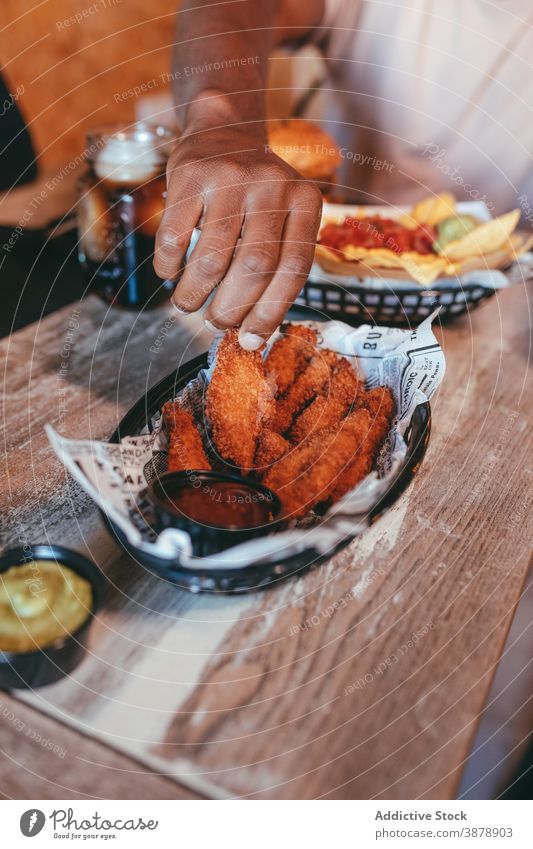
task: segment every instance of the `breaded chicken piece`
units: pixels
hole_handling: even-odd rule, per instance
[[[263,483],[275,491],[282,501],[286,517],[298,518],[304,516],[318,504],[327,500],[344,471],[353,465],[360,452],[366,453],[363,448],[371,426],[370,413],[363,408],[351,413],[337,425],[327,430],[319,431],[276,463],[264,478]],[[360,463],[361,477],[368,473],[368,459]],[[373,458],[369,455],[370,469]]]
[[[283,395],[290,385],[305,367],[316,351],[317,335],[314,330],[303,325],[297,325],[289,324],[284,330],[282,335],[273,345],[265,361],[266,374],[276,383],[278,397]]]
[[[204,451],[201,438],[191,413],[182,408],[177,401],[169,401],[163,406],[162,411],[163,420],[168,434],[169,440],[167,471],[201,470],[206,471],[212,469]]]
[[[379,387],[368,391],[364,391],[358,396],[357,403],[360,409],[368,412],[370,419],[370,428],[361,450],[350,464],[340,476],[328,499],[328,503],[332,504],[338,500],[347,492],[353,488],[359,480],[371,471],[380,448],[391,427],[395,409],[394,399],[389,387]]]
[[[331,378],[333,369],[337,360],[337,356],[334,352],[327,350],[318,350],[313,358],[296,379],[289,387],[285,395],[276,402],[275,412],[271,422],[271,429],[282,434],[286,433],[291,427],[294,419],[309,401],[322,391]]]
[[[393,417],[395,407],[394,400],[390,388],[381,386],[370,390],[365,390],[360,393],[357,399],[357,407],[363,407],[368,410],[373,420],[383,417],[388,421]]]
[[[269,421],[273,412],[273,394],[265,373],[262,357],[257,351],[246,351],[239,345],[237,331],[233,328],[225,334],[218,347],[214,371],[206,393],[206,410],[210,423],[213,442],[220,456],[226,461],[239,467],[246,474],[253,466],[259,435]]]
[[[291,442],[298,444],[312,433],[339,423],[354,405],[359,394],[362,390],[362,384],[359,380],[355,371],[347,359],[341,357],[335,366],[331,380],[323,389],[322,393],[307,407],[296,418],[289,434]]]
[[[268,471],[272,465],[276,462],[290,450],[290,443],[279,434],[267,428],[260,434],[255,457],[255,471],[256,475],[260,476]]]

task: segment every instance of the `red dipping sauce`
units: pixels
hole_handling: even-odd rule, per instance
[[[221,481],[197,481],[195,486],[194,474],[190,479],[170,497],[159,498],[159,503],[170,512],[182,516],[200,524],[221,529],[239,529],[254,528],[271,522],[273,518],[273,504],[266,494],[257,491],[253,488],[233,482]]]

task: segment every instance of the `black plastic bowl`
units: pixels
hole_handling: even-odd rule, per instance
[[[7,571],[10,567],[27,563],[31,561],[52,560],[71,569],[91,584],[93,596],[92,608],[83,624],[72,634],[65,635],[49,646],[27,652],[0,652],[0,689],[6,690],[39,687],[53,683],[72,671],[80,662],[84,656],[89,628],[94,614],[102,602],[105,580],[99,569],[90,561],[78,553],[61,546],[41,544],[8,550],[0,559],[0,573]]]
[[[199,557],[204,557],[221,551],[256,537],[270,533],[279,526],[282,507],[280,500],[274,492],[261,484],[236,474],[213,471],[201,471],[189,470],[164,474],[152,481],[147,490],[147,496],[153,508],[158,531],[171,527],[186,531],[191,539],[193,554]],[[209,488],[218,483],[232,483],[245,492],[252,498],[267,504],[271,518],[267,522],[247,527],[223,527],[198,521],[168,507],[165,503],[187,488],[205,488],[206,499],[210,497]]]

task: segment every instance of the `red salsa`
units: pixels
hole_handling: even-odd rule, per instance
[[[253,528],[267,523],[272,520],[272,512],[273,506],[268,496],[250,487],[236,483],[223,481],[198,481],[195,487],[195,482],[193,477],[170,497],[160,500],[162,506],[172,513],[184,516],[198,523],[222,529],[238,529]]]
[[[415,229],[409,229],[399,222],[376,215],[361,218],[355,217],[347,217],[341,224],[333,223],[326,224],[320,233],[319,243],[333,250],[341,253],[348,246],[371,248],[385,248],[397,253],[402,253],[412,251],[422,254],[428,254],[435,253],[433,245],[437,238],[436,229],[430,226],[419,226]]]

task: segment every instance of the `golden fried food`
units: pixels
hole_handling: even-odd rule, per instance
[[[316,397],[296,418],[290,432],[290,440],[297,444],[301,442],[312,433],[318,430],[331,427],[338,423],[354,405],[359,394],[362,390],[362,385],[348,360],[341,357],[334,368],[331,380],[322,390],[322,394]]]
[[[334,503],[350,490],[365,476],[371,471],[379,449],[390,429],[394,412],[394,400],[390,389],[386,387],[378,387],[369,391],[363,391],[358,398],[359,409],[368,412],[370,419],[370,427],[362,446],[354,459],[343,472],[332,490],[328,501],[329,505]]]
[[[391,426],[394,413],[394,401],[389,388],[380,387],[367,391],[347,358],[317,347],[317,333],[301,325],[289,325],[273,347],[265,363],[259,353],[243,350],[239,344],[236,330],[228,331],[219,344],[211,380],[207,388],[205,405],[213,442],[221,459],[254,476],[277,493],[283,504],[286,517],[301,518],[315,508],[332,505],[372,470],[381,445]],[[163,408],[163,417],[169,436],[168,470],[211,469],[192,415],[175,402],[168,402]],[[275,384],[283,392],[274,400]]]
[[[365,456],[360,465],[361,477],[368,473],[372,465],[373,455],[366,452],[364,448],[371,426],[371,418],[368,410],[361,408],[351,413],[334,427],[318,432],[296,447],[273,466],[263,480],[264,484],[274,490],[282,501],[286,516],[294,518],[303,517],[318,504],[327,500],[345,471],[353,466],[362,451]]]
[[[390,420],[394,412],[394,400],[391,392],[388,387],[378,387],[367,391],[363,390],[359,395],[357,401],[357,407],[361,406],[368,410],[375,425],[383,427],[388,422],[390,428]],[[384,418],[386,422],[381,421]]]
[[[210,470],[211,466],[205,454],[201,438],[191,413],[181,407],[178,401],[169,401],[162,408],[163,419],[165,424],[169,439],[167,471]]]
[[[255,473],[259,476],[267,472],[269,468],[290,450],[290,444],[284,437],[267,427],[260,435],[255,457]]]
[[[314,330],[303,325],[295,325],[289,324],[284,330],[283,334],[273,345],[265,361],[266,374],[273,379],[276,385],[278,397],[283,395],[290,385],[305,367],[316,351],[317,335]]]
[[[289,387],[285,395],[276,402],[276,407],[271,423],[271,428],[277,432],[283,434],[287,432],[291,427],[294,419],[309,401],[322,391],[331,378],[333,369],[338,359],[334,352],[327,350],[318,350],[309,363]]]
[[[270,419],[273,411],[273,393],[266,376],[262,356],[256,351],[246,351],[239,345],[237,331],[229,330],[219,344],[214,371],[206,393],[206,410],[210,423],[213,442],[220,456],[226,461],[239,467],[243,473],[248,473],[253,466],[259,435]]]

